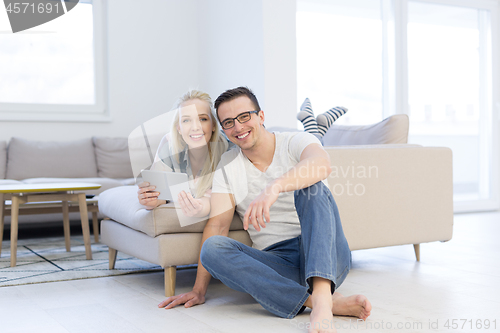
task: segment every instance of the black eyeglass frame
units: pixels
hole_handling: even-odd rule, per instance
[[[254,114],[258,114],[261,110],[255,110],[253,111],[249,111],[243,112],[238,115],[234,118],[227,118],[220,122],[221,126],[223,130],[227,130],[233,128],[235,125],[235,120],[238,120],[239,123],[242,124],[251,120],[251,114],[256,113]],[[244,115],[248,115],[246,114],[250,115],[250,118],[246,121],[241,122],[239,118]],[[224,127],[224,125],[223,124],[230,119],[233,123],[233,125],[229,127]]]

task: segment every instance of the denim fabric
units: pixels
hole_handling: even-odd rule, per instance
[[[219,236],[212,236],[205,241],[200,254],[202,264],[212,276],[218,279],[230,288],[250,294],[256,301],[273,314],[286,318],[292,318],[296,316],[311,293],[310,277],[322,277],[332,281],[332,292],[343,282],[351,267],[351,253],[343,232],[337,207],[330,191],[321,181],[307,188],[295,191],[295,205],[301,225],[301,235],[272,245],[262,250],[255,249],[227,237]]]

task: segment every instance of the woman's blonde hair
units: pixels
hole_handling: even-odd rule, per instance
[[[212,183],[215,170],[220,160],[222,154],[227,150],[228,144],[227,140],[221,133],[213,108],[212,100],[207,93],[197,90],[189,90],[177,100],[175,107],[177,108],[176,113],[171,130],[171,152],[179,164],[180,162],[179,157],[180,153],[184,150],[187,145],[178,130],[179,119],[181,107],[182,104],[188,101],[197,99],[206,102],[209,106],[213,129],[212,135],[207,145],[209,158],[207,158],[201,170],[199,179],[197,181],[195,196],[197,198],[203,197],[206,191],[212,187]]]

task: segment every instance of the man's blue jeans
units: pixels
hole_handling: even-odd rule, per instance
[[[338,209],[330,191],[321,181],[307,188],[295,191],[295,205],[301,225],[301,235],[272,245],[263,250],[254,249],[228,237],[212,236],[205,241],[200,254],[202,264],[212,276],[218,279],[230,288],[250,294],[254,299],[270,312],[280,317],[291,318],[296,316],[311,293],[310,282],[312,277],[322,277],[332,281],[332,292],[343,282],[351,267],[351,253],[341,225]]]

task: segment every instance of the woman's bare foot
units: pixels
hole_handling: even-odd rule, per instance
[[[331,310],[334,315],[351,316],[357,317],[364,320],[369,316],[372,308],[371,304],[368,300],[364,295],[354,295],[346,297],[339,293],[335,292],[332,297],[333,304]]]

